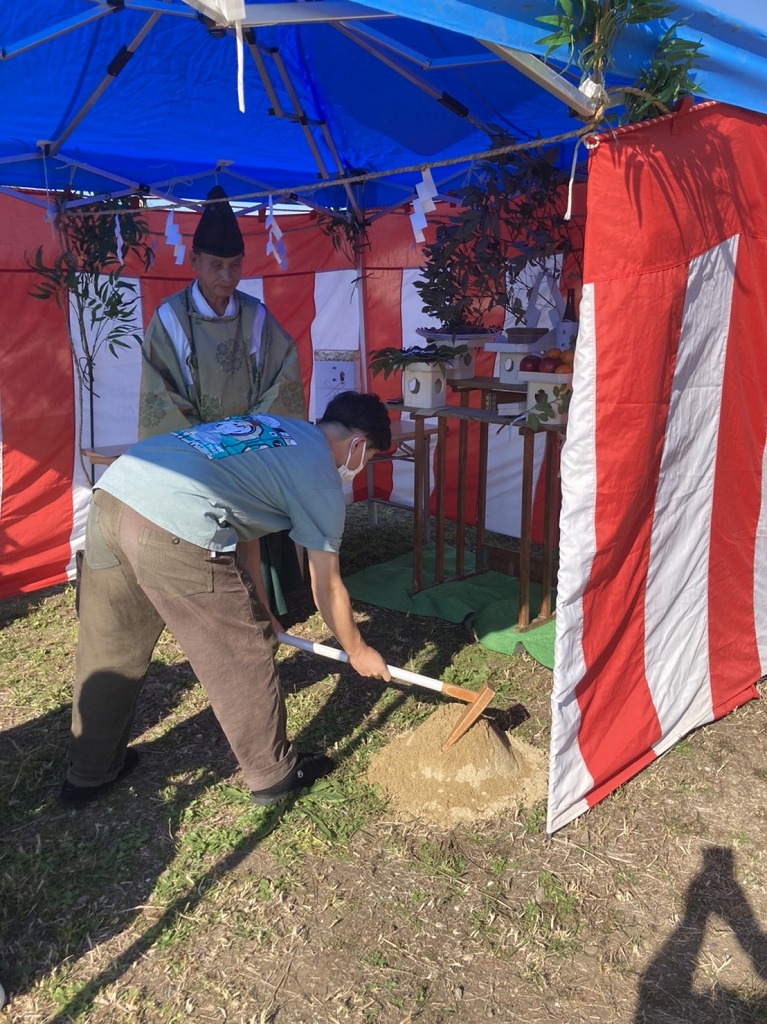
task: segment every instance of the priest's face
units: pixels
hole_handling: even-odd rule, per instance
[[[218,315],[223,315],[228,303],[242,276],[243,256],[219,257],[208,253],[192,251],[191,264],[197,276],[200,289],[204,298]]]

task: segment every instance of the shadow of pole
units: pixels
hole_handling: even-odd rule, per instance
[[[704,849],[701,868],[693,878],[686,892],[683,917],[640,978],[634,1024],[732,1024],[767,1020],[767,997],[756,995],[750,998],[725,987],[713,985],[708,993],[695,986],[695,978],[710,916],[716,915],[729,926],[759,978],[767,981],[767,933],[762,931],[745,893],[734,874],[734,854],[731,848],[714,846]]]

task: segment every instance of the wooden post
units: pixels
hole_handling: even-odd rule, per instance
[[[519,601],[518,624],[520,628],[528,626],[530,619],[529,599],[530,591],[531,550],[533,487],[533,469],[535,432],[527,428],[521,428],[523,439],[523,463],[521,509],[520,567],[519,572]]]

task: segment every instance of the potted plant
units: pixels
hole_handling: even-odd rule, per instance
[[[369,360],[371,372],[375,375],[383,373],[385,380],[395,371],[402,371],[402,391],[405,404],[422,408],[434,408],[443,405],[448,372],[452,365],[470,352],[466,345],[455,345],[430,343],[424,346],[414,346],[402,349],[393,347],[387,347],[372,352]]]
[[[570,256],[579,267],[584,235],[579,222],[564,219],[567,202],[567,173],[557,166],[558,147],[516,151],[502,158],[477,163],[472,182],[455,195],[462,206],[436,227],[435,240],[423,248],[425,257],[420,279],[415,285],[422,299],[424,311],[442,324],[440,331],[418,330],[422,335],[468,339],[473,335],[496,335],[491,321],[501,313],[518,325],[524,321],[537,272],[550,272],[555,260]],[[493,140],[494,148],[515,144],[513,139],[504,135]]]
[[[527,408],[523,425],[535,431],[547,424],[564,424],[567,420],[572,390],[574,349],[562,351],[554,348],[547,351],[543,356],[531,355],[522,361],[518,374],[519,380],[527,383]]]

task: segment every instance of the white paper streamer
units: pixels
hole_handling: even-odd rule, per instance
[[[433,200],[437,196],[437,191],[430,168],[426,168],[422,173],[422,181],[416,186],[416,190],[420,203],[421,207],[424,212],[431,212],[437,208]]]
[[[174,256],[176,265],[182,265],[185,256],[186,247],[182,242],[182,238],[180,230],[174,219],[174,212],[172,209],[166,217],[165,232],[166,241],[174,250]]]
[[[268,205],[268,215],[265,223],[267,228],[268,236],[266,247],[266,255],[272,255],[282,269],[287,269],[287,259],[285,245],[282,236],[282,232],[275,218],[273,208],[273,200],[270,195]]]
[[[124,244],[121,229],[119,214],[115,214],[115,228],[116,250],[117,257],[120,264],[124,265]]]
[[[237,80],[238,100],[239,112],[245,113],[244,88],[244,72],[243,49],[243,38],[242,23],[239,19],[235,24],[237,59]]]
[[[413,212],[410,216],[410,220],[416,242],[424,242],[424,230],[427,225],[426,213],[435,210],[436,206],[433,200],[437,194],[437,190],[430,169],[426,168],[422,173],[422,179],[416,187],[416,196],[413,200]]]

